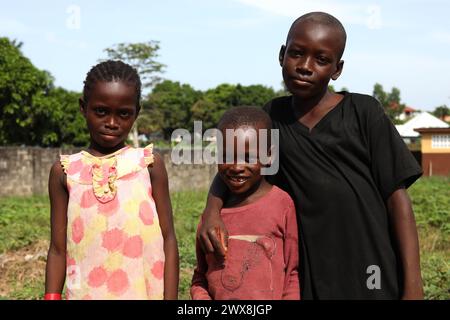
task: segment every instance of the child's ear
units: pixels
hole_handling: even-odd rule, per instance
[[[279,52],[279,63],[281,67],[283,64],[284,57],[286,49],[286,46],[284,45],[282,45]]]
[[[79,103],[80,111],[83,115],[84,116],[86,116],[86,104],[83,98],[81,96],[79,99]]]
[[[336,70],[331,77],[333,81],[334,80],[337,80],[338,78],[341,74],[343,70],[344,62],[343,60],[340,60],[337,65],[337,69]]]

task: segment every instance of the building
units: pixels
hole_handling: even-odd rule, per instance
[[[419,128],[414,130],[421,135],[422,168],[425,176],[441,175],[446,176],[450,175],[450,127],[445,128]]]
[[[405,123],[400,125],[396,125],[396,128],[400,135],[403,139],[405,143],[410,144],[416,143],[420,138],[420,134],[414,129],[423,128],[446,128],[450,127],[447,123],[441,120],[427,112],[421,112],[412,117],[410,120]]]
[[[411,118],[418,113],[420,112],[411,107],[407,106],[406,105],[403,111],[397,118],[398,120],[402,120],[403,121],[407,120]]]

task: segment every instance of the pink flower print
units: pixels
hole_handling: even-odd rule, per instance
[[[148,201],[142,201],[140,205],[139,214],[139,216],[142,221],[145,225],[149,225],[153,224],[153,211]]]
[[[94,194],[92,189],[87,189],[89,190],[84,191],[81,197],[80,204],[81,208],[88,208],[92,206],[98,202]]]
[[[82,169],[83,165],[83,164],[80,158],[79,160],[74,161],[70,163],[68,168],[67,170],[67,174],[69,175],[73,175],[77,173]]]
[[[141,256],[142,256],[143,247],[143,243],[142,239],[139,235],[128,238],[126,241],[123,248],[123,254],[128,257],[131,258],[137,258]]]
[[[154,263],[151,271],[154,276],[158,279],[162,279],[164,274],[164,261],[158,261]]]
[[[72,239],[76,244],[80,243],[80,242],[84,236],[84,224],[82,219],[80,218],[82,217],[77,217],[72,223]]]
[[[98,203],[98,212],[106,216],[111,216],[118,211],[119,205],[118,197],[116,196],[110,201],[105,203],[99,202]]]
[[[123,270],[119,269],[115,271],[114,271],[108,279],[107,282],[107,287],[109,292],[114,294],[117,295],[121,295],[127,290],[129,286],[129,282],[127,274],[123,271]]]
[[[67,256],[66,260],[66,264],[68,268],[70,266],[76,265],[76,263],[74,259],[69,257],[70,256]]]
[[[107,274],[106,270],[102,267],[94,267],[96,268],[92,269],[88,276],[88,282],[89,286],[94,287],[99,287],[105,283],[107,279]]]
[[[114,251],[119,250],[124,241],[125,237],[124,233],[119,229],[115,228],[102,234],[102,246],[111,252]]]
[[[80,180],[84,181],[88,181],[88,182],[92,181],[92,173],[91,166],[87,165],[83,165],[83,166],[80,173]]]

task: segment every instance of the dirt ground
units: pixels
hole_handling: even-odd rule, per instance
[[[31,283],[38,286],[42,283],[42,294],[44,291],[43,283],[45,276],[45,271],[46,259],[49,242],[46,240],[40,240],[33,244],[15,251],[11,251],[0,255],[0,297],[8,299],[13,293],[13,292],[21,289]]]

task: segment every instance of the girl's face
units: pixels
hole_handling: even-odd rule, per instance
[[[86,120],[91,139],[91,147],[95,147],[99,148],[104,152],[113,151],[123,146],[128,135],[137,116],[136,100],[137,98],[134,86],[118,81],[110,82],[98,82],[94,85],[87,103],[80,101],[80,108]]]

